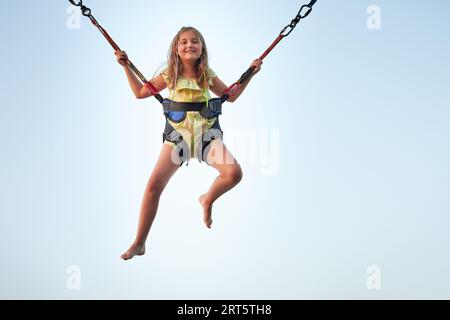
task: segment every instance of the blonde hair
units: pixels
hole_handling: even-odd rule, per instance
[[[208,72],[209,68],[208,61],[208,55],[206,46],[205,41],[202,35],[198,30],[193,27],[182,27],[177,33],[173,39],[171,43],[168,55],[168,65],[167,74],[168,82],[167,84],[169,89],[174,89],[176,85],[178,78],[179,74],[183,72],[183,65],[178,54],[178,44],[181,36],[184,32],[188,31],[192,31],[195,33],[202,45],[202,52],[200,57],[195,65],[196,81],[199,86],[204,89],[207,89],[209,85],[209,81]]]

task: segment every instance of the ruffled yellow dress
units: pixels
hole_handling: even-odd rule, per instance
[[[195,158],[201,161],[202,159],[202,146],[203,134],[212,127],[217,119],[217,117],[209,119],[203,118],[198,111],[188,111],[184,120],[180,122],[174,122],[169,119],[167,120],[174,129],[181,133],[190,151],[190,158]],[[207,102],[210,98],[209,90],[203,89],[197,84],[196,80],[179,76],[176,87],[172,89],[169,89],[169,99],[178,102]],[[213,79],[217,76],[210,68],[208,71],[209,87],[213,86]],[[167,68],[160,74],[168,84]],[[169,145],[176,150],[176,143],[167,140],[163,143]]]

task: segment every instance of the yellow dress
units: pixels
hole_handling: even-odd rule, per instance
[[[187,158],[195,158],[202,162],[203,156],[203,136],[214,124],[217,120],[217,117],[209,119],[203,118],[198,111],[188,111],[184,120],[180,122],[174,122],[169,119],[166,119],[174,129],[182,134],[184,142],[186,143],[190,156]],[[169,89],[169,99],[178,102],[207,102],[210,98],[209,90],[203,89],[197,84],[196,80],[179,76],[177,82],[175,89]],[[217,75],[210,69],[208,69],[209,88],[213,85],[213,79]],[[160,74],[168,84],[167,68]],[[176,150],[177,145],[173,142],[166,140],[163,143],[169,145]]]

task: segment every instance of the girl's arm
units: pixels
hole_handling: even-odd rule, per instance
[[[146,98],[152,96],[152,95],[146,87],[141,82],[134,73],[131,69],[127,63],[128,58],[124,51],[116,51],[116,55],[118,62],[122,65],[124,69],[130,86],[134,94],[137,99],[141,99]],[[162,91],[167,87],[166,83],[161,75],[157,76],[149,81],[158,91]]]
[[[257,59],[252,62],[251,66],[255,68],[251,77],[242,83],[236,92],[234,96],[230,97],[227,101],[232,102],[236,101],[237,99],[242,93],[243,92],[253,76],[260,71],[262,63],[263,63],[261,59]],[[228,87],[217,77],[213,79],[213,86],[211,87],[211,91],[218,96],[222,96],[224,92]]]

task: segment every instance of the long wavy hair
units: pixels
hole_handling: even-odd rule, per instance
[[[182,27],[177,33],[173,39],[171,43],[168,55],[168,88],[174,89],[178,80],[178,76],[183,72],[183,65],[180,58],[178,54],[178,44],[181,36],[184,32],[188,31],[192,31],[195,33],[202,45],[202,52],[200,57],[195,65],[196,81],[199,86],[203,89],[207,89],[209,84],[208,73],[209,66],[208,63],[208,55],[206,46],[205,41],[202,35],[198,30],[193,27]]]

